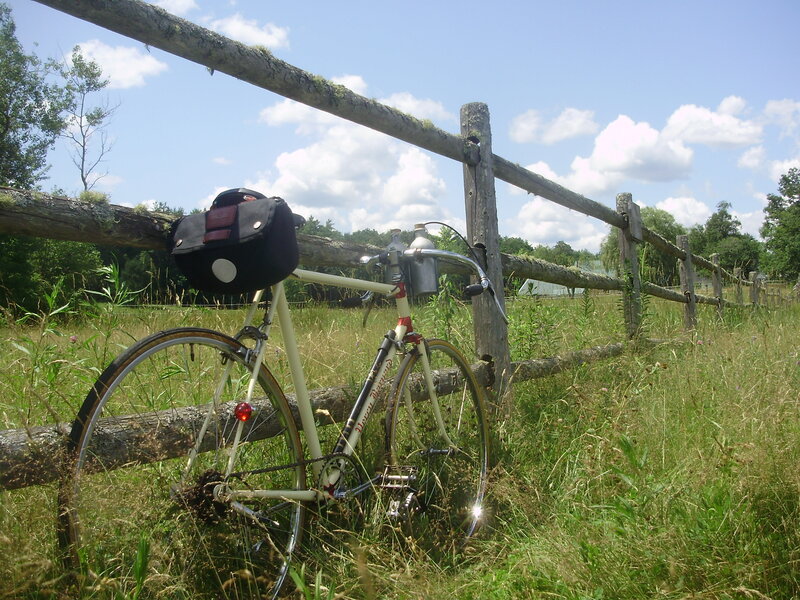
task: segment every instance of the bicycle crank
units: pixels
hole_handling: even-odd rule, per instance
[[[407,522],[416,514],[425,510],[426,506],[421,494],[415,486],[417,481],[417,467],[398,465],[387,465],[381,478],[380,487],[388,492],[393,496],[389,502],[386,515],[391,520],[396,521]]]

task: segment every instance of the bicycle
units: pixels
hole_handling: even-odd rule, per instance
[[[489,435],[484,394],[462,352],[445,340],[425,338],[413,328],[403,266],[426,260],[452,261],[471,267],[481,281],[466,288],[471,295],[494,289],[476,260],[440,249],[395,249],[361,260],[364,265],[384,263],[392,277],[389,284],[297,269],[291,276],[300,281],[366,291],[358,302],[365,305],[374,293],[393,299],[399,321],[385,336],[354,404],[329,453],[323,452],[282,281],[270,289],[256,292],[240,332],[232,337],[211,329],[181,328],[158,332],[134,344],[113,361],[100,376],[78,412],[70,437],[75,456],[59,489],[59,539],[70,568],[84,574],[84,585],[99,587],[106,580],[141,592],[145,584],[179,597],[190,589],[212,589],[212,597],[277,597],[289,576],[289,566],[300,548],[307,512],[314,507],[343,503],[375,490],[386,500],[385,515],[390,526],[428,545],[429,552],[457,552],[475,533],[483,518],[489,463]],[[385,415],[382,460],[367,467],[356,453],[368,420],[381,399],[390,366],[403,357],[389,389]],[[291,403],[264,361],[271,328],[277,316],[296,399]],[[253,325],[263,298],[270,295],[261,324]]]

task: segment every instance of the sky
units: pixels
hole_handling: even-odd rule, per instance
[[[673,0],[659,3],[639,0],[473,1],[340,2],[251,0],[159,0],[154,3],[174,14],[246,44],[267,46],[276,57],[458,134],[460,107],[469,102],[485,102],[489,107],[494,153],[612,208],[617,193],[630,192],[637,204],[665,209],[686,227],[704,223],[721,202],[729,202],[744,231],[758,237],[767,194],[776,193],[780,175],[800,164],[800,52],[797,45],[798,0]],[[206,207],[220,190],[243,186],[284,198],[296,213],[331,222],[339,230],[410,228],[420,221],[443,220],[464,231],[463,165],[218,73],[29,0],[4,0],[11,8],[25,52],[62,60],[75,47],[99,64],[111,83],[98,101],[118,106],[106,130],[113,145],[99,169],[105,175],[93,189],[110,194],[112,203],[130,206],[160,202],[187,210]],[[567,241],[573,248],[597,251],[609,226],[496,180],[500,235],[521,237],[534,245]],[[59,188],[74,196],[83,188],[63,140],[49,154],[50,169],[43,190]]]

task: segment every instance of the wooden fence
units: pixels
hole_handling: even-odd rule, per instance
[[[720,267],[716,256],[709,259],[693,255],[686,236],[678,236],[674,244],[642,225],[639,208],[630,194],[618,194],[615,210],[558,185],[492,152],[489,110],[484,103],[468,103],[461,108],[461,132],[455,135],[283,62],[260,49],[238,43],[139,0],[36,0],[36,1],[186,59],[305,104],[371,128],[463,164],[467,239],[483,253],[484,266],[491,280],[499,283],[506,275],[595,290],[615,290],[623,293],[626,335],[637,341],[642,329],[642,293],[682,304],[686,329],[697,326],[697,304],[715,305],[720,313],[730,304],[745,305],[744,288],[749,288],[747,305],[758,305],[763,299],[785,301],[774,293],[767,296],[756,274],[730,273]],[[618,278],[563,267],[532,258],[500,254],[494,179],[500,179],[536,195],[620,229],[620,256],[624,275]],[[171,219],[165,216],[108,204],[86,203],[29,191],[0,188],[0,232],[164,250]],[[614,344],[577,351],[560,357],[511,362],[507,328],[485,294],[473,299],[476,349],[483,362],[475,368],[481,383],[508,392],[513,382],[546,376],[581,363],[622,354],[626,344]],[[57,426],[0,432],[0,488],[10,489],[52,480],[56,475],[51,458],[63,448],[65,426]],[[361,255],[375,253],[377,248],[300,235],[301,263],[312,266],[356,266]],[[637,247],[646,243],[680,261],[681,292],[640,280]],[[345,391],[321,390],[314,395],[316,404],[337,414]],[[713,296],[696,294],[695,269],[711,272]],[[734,301],[723,299],[724,280],[732,281],[736,296]]]

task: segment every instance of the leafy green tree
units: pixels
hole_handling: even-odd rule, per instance
[[[518,237],[512,237],[500,236],[499,246],[500,250],[503,253],[514,255],[533,255],[534,249],[530,243],[523,239]]]
[[[10,309],[34,312],[40,310],[45,293],[52,293],[60,281],[58,301],[64,303],[74,301],[84,289],[96,288],[99,283],[97,271],[102,265],[99,252],[95,246],[89,243],[33,238],[25,236],[0,236],[0,305]]]
[[[35,309],[39,290],[39,282],[32,274],[29,262],[39,240],[29,237],[0,235],[0,306],[12,308],[16,305],[22,306],[29,310]]]
[[[350,242],[358,244],[372,245],[382,248],[386,247],[391,242],[391,233],[387,231],[387,232],[380,233],[371,228],[365,229],[343,234],[344,239]],[[405,240],[407,244],[409,240]]]
[[[741,232],[741,222],[730,213],[731,204],[727,202],[719,202],[716,210],[703,225],[698,225],[692,228],[689,233],[689,241],[691,249],[694,254],[709,258],[713,254],[719,254],[721,266],[730,272],[735,268],[740,267],[745,274],[758,268],[760,249],[760,244],[753,236]]]
[[[307,218],[305,223],[299,231],[305,234],[326,237],[332,239],[342,239],[342,233],[335,229],[332,220],[329,219],[323,224],[312,215]]]
[[[765,215],[765,220],[760,230],[761,235],[765,241],[764,267],[771,275],[791,280],[799,279],[800,273],[800,169],[792,168],[781,177],[778,186],[778,194],[768,194]]]
[[[732,204],[722,201],[717,206],[717,211],[711,215],[705,224],[692,227],[689,232],[689,242],[693,254],[707,257],[716,252],[717,245],[723,240],[730,237],[741,235],[741,222],[728,212]]]
[[[746,278],[748,273],[758,269],[760,256],[762,249],[762,244],[750,234],[738,234],[722,239],[714,246],[712,254],[716,252],[719,256],[720,264],[723,268],[732,273],[735,268],[741,268],[744,277]]]
[[[78,168],[84,190],[89,190],[106,174],[95,171],[111,148],[106,129],[109,120],[118,106],[109,106],[107,99],[93,105],[92,99],[109,85],[109,80],[103,77],[102,71],[99,65],[81,54],[78,46],[73,49],[69,63],[62,65],[61,73],[66,82],[69,103],[67,109],[66,126],[61,135],[66,138],[70,147],[73,164]]]
[[[648,244],[639,244],[639,260],[641,275],[647,281],[663,286],[674,284],[677,280],[678,270],[676,259],[653,248]],[[674,217],[668,212],[654,207],[642,207],[641,216],[644,226],[673,243],[678,235],[686,234],[686,229],[675,221]],[[609,234],[601,244],[600,257],[604,267],[608,270],[620,273],[619,254],[619,229],[612,227]]]
[[[15,27],[10,9],[0,2],[0,184],[28,189],[45,177],[47,153],[64,124],[61,115],[68,97],[64,88],[46,81],[51,69],[35,56],[25,54],[15,34]]]

